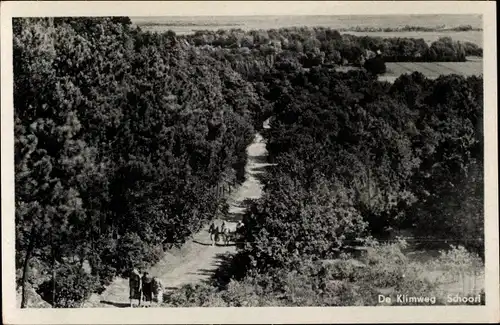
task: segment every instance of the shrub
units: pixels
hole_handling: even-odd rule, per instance
[[[382,74],[386,72],[386,66],[384,60],[379,56],[369,59],[367,59],[364,64],[364,68],[369,72],[375,75],[377,75]]]
[[[432,43],[426,55],[426,59],[432,62],[438,61],[461,62],[467,61],[465,60],[466,53],[464,47],[460,42],[454,41],[449,37],[443,37]]]
[[[478,56],[482,57],[483,55],[483,49],[481,48],[476,44],[470,42],[466,42],[462,45],[464,46],[465,55],[468,56]]]
[[[468,251],[462,246],[457,246],[451,245],[450,250],[442,250],[438,259],[432,262],[431,266],[436,270],[443,272],[443,275],[437,280],[441,283],[458,282],[464,283],[468,277],[475,277],[484,272],[484,264],[478,254],[472,253]],[[462,292],[462,294],[467,294],[470,292]],[[463,290],[465,290],[465,286],[464,284]]]
[[[38,292],[41,296],[55,308],[75,308],[80,307],[83,302],[88,299],[98,286],[98,284],[95,278],[85,272],[80,265],[62,265],[56,269],[55,287],[53,279],[48,280],[40,285]],[[55,288],[55,292],[53,292],[53,288]]]
[[[341,258],[333,260],[315,261],[305,260],[299,261],[293,265],[293,269],[288,269],[277,267],[268,269],[264,272],[250,272],[243,278],[239,280],[231,279],[226,287],[220,289],[216,283],[193,286],[186,286],[166,298],[166,305],[173,306],[209,306],[213,307],[226,306],[245,306],[249,307],[270,306],[365,306],[378,304],[378,294],[385,291],[389,290],[389,295],[403,292],[409,295],[424,296],[436,294],[437,282],[426,279],[423,275],[428,265],[408,261],[402,250],[407,246],[403,241],[393,244],[375,245],[369,249],[362,262],[344,254]]]

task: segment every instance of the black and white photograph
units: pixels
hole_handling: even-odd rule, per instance
[[[175,311],[180,309],[185,317],[206,311],[212,314],[210,322],[229,322],[268,322],[259,307],[273,307],[276,313],[301,315],[309,307],[320,307],[327,315],[321,321],[349,321],[345,308],[376,307],[387,315],[370,319],[375,322],[397,311],[401,320],[428,320],[437,308],[444,320],[465,313],[471,320],[498,321],[498,223],[496,63],[496,27],[495,4],[480,2],[442,3],[443,13],[431,10],[439,6],[424,2],[357,2],[237,2],[97,2],[89,1],[65,5],[54,3],[11,6],[2,13],[2,239],[3,288],[4,315],[53,312],[79,312],[77,318],[23,318],[26,323],[92,323],[108,313],[120,316],[105,323],[155,322],[146,315],[172,315],[159,321],[176,322]],[[222,317],[226,309],[233,316]]]

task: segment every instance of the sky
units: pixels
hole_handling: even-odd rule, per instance
[[[16,7],[16,15],[23,16],[43,16],[47,15],[52,16],[101,16],[110,15],[137,16],[182,16],[269,15],[356,15],[405,14],[441,14],[445,13],[456,14],[482,13],[492,8],[491,4],[483,1],[361,1],[123,1],[118,4],[114,1],[8,1],[2,3],[3,10],[10,11],[11,7]]]

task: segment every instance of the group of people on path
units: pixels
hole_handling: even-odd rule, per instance
[[[156,277],[151,277],[148,272],[144,272],[142,278],[138,269],[133,269],[130,275],[129,280],[129,285],[130,293],[129,297],[130,301],[130,307],[133,307],[133,300],[138,300],[138,306],[141,306],[142,301],[149,302],[150,305],[154,300],[159,304],[163,302],[163,286],[160,280]]]
[[[208,231],[210,235],[210,239],[213,247],[217,243],[219,243],[221,239],[225,245],[229,244],[231,240],[235,241],[236,235],[241,234],[244,226],[243,222],[241,220],[237,223],[230,223],[225,221],[224,220],[220,226],[216,225],[215,221],[212,221]]]
[[[142,276],[138,270],[134,268],[130,273],[129,282],[129,286],[130,292],[129,296],[130,302],[130,307],[133,307],[133,300],[138,300],[138,306],[140,307],[143,301],[150,304],[154,301],[160,304],[163,302],[163,297],[164,287],[160,280],[156,277],[150,276],[148,272],[144,272]],[[233,223],[223,221],[219,227],[213,220],[209,228],[210,238],[213,247],[222,239],[226,246],[231,240],[235,241],[235,239],[238,234],[242,234],[242,230],[244,226],[243,222]]]

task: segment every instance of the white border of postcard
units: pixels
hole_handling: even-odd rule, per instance
[[[47,2],[10,1],[1,3],[1,131],[2,263],[3,322],[7,324],[130,324],[151,323],[174,324],[184,323],[199,324],[232,323],[369,323],[386,322],[390,323],[415,322],[500,322],[499,309],[498,187],[497,136],[497,124],[496,9],[495,2],[487,1],[421,1],[372,1],[368,2],[354,1],[335,2],[319,1],[268,1],[264,2],[250,1],[158,1],[154,2],[144,1],[55,1]],[[16,309],[14,253],[14,202],[13,111],[12,44],[12,17],[45,16],[162,16],[187,15],[191,16],[240,15],[282,15],[403,14],[482,14],[484,27],[484,77],[485,185],[486,306],[385,307],[334,307],[324,308],[316,307],[216,308],[80,309]]]

